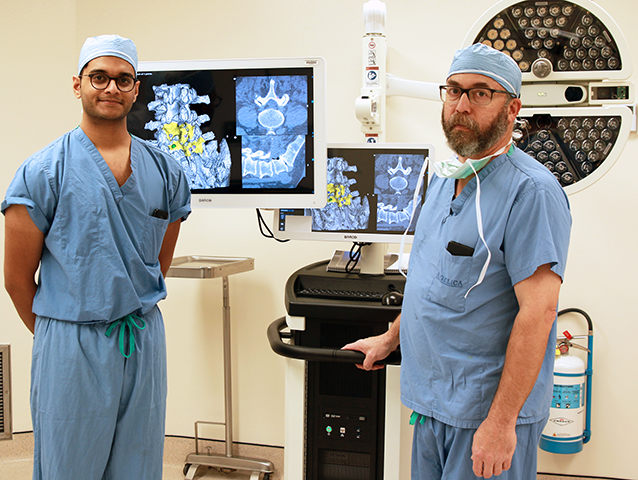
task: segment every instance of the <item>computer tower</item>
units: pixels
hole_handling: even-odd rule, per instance
[[[307,388],[306,403],[306,480],[382,480],[384,461],[384,426],[386,383],[386,369],[370,372],[360,370],[354,364],[344,363],[308,361],[306,383]],[[358,339],[381,333],[387,329],[387,325],[380,325],[320,319],[307,319],[307,329],[297,336],[302,345],[337,349]]]
[[[327,261],[302,268],[289,278],[286,288],[286,306],[288,315],[270,324],[268,335],[272,350],[286,358],[286,414],[284,480],[397,480],[399,473],[400,413],[399,376],[400,351],[392,352],[385,369],[364,372],[355,365],[363,360],[362,353],[340,350],[346,344],[385,332],[400,312],[400,306],[382,304],[381,297],[389,292],[402,292],[405,282],[401,275],[367,276],[326,271]]]

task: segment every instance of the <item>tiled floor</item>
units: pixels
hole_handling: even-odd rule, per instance
[[[0,480],[27,480],[31,478],[33,464],[32,460],[33,438],[32,433],[15,434],[12,440],[0,441]],[[175,437],[167,437],[165,442],[164,471],[163,480],[184,480],[183,468],[186,456],[194,451],[194,439]],[[275,467],[275,471],[271,476],[271,480],[283,480],[283,449],[278,447],[266,447],[237,444],[233,453],[236,456],[272,461]],[[250,479],[250,474],[246,472],[237,472],[231,473],[200,467],[195,478],[205,480],[217,479],[236,480]],[[214,453],[224,453],[224,444],[220,442],[205,442],[200,442],[200,453]],[[588,480],[583,477],[573,477],[538,475],[538,480]]]
[[[33,460],[32,462],[33,437],[31,433],[14,434],[13,440],[0,441],[0,480],[29,480],[32,476]],[[163,480],[184,480],[183,472],[185,459],[187,455],[194,452],[194,440],[189,438],[167,437],[165,443],[164,468]],[[283,480],[283,448],[264,447],[236,444],[232,453],[236,456],[271,461],[275,467],[275,472],[270,476],[271,480]],[[200,467],[195,478],[205,480],[219,479],[234,480],[246,480],[250,478],[250,472],[239,472],[231,473]],[[224,453],[225,449],[223,442],[210,442],[202,441],[200,445],[200,453]]]

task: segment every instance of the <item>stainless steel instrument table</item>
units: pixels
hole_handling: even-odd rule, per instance
[[[274,471],[274,466],[271,461],[233,456],[232,421],[231,339],[229,289],[229,276],[235,274],[249,271],[254,269],[254,258],[236,257],[186,256],[174,258],[166,277],[205,279],[216,278],[222,278],[223,284],[223,355],[224,377],[225,411],[225,422],[195,422],[195,452],[188,455],[186,459],[184,468],[185,480],[193,480],[198,468],[202,466],[232,470],[246,471],[250,473],[250,480],[267,480]],[[225,429],[225,455],[215,454],[204,454],[199,452],[199,443],[198,424],[208,424],[223,425]]]

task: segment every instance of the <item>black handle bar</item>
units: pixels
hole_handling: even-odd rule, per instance
[[[285,317],[281,317],[270,324],[267,330],[267,334],[270,345],[273,351],[279,355],[290,358],[312,361],[335,362],[362,364],[364,360],[365,356],[362,352],[349,350],[309,347],[284,343],[282,339],[281,332],[287,326]],[[397,349],[384,359],[375,363],[382,364],[399,365],[401,361],[400,349]]]

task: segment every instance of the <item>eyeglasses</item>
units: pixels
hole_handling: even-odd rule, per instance
[[[111,81],[114,80],[117,87],[121,92],[126,93],[131,91],[134,87],[137,79],[129,75],[125,75],[118,77],[111,77],[103,73],[91,73],[93,74],[79,75],[79,77],[85,76],[89,77],[91,85],[98,90],[105,90],[109,86]]]
[[[476,105],[485,106],[491,103],[494,93],[501,93],[509,95],[512,99],[517,97],[509,91],[497,90],[485,87],[477,87],[466,89],[457,86],[447,85],[443,85],[439,87],[441,100],[446,103],[454,103],[459,102],[463,94],[467,93],[468,98],[471,103]]]

